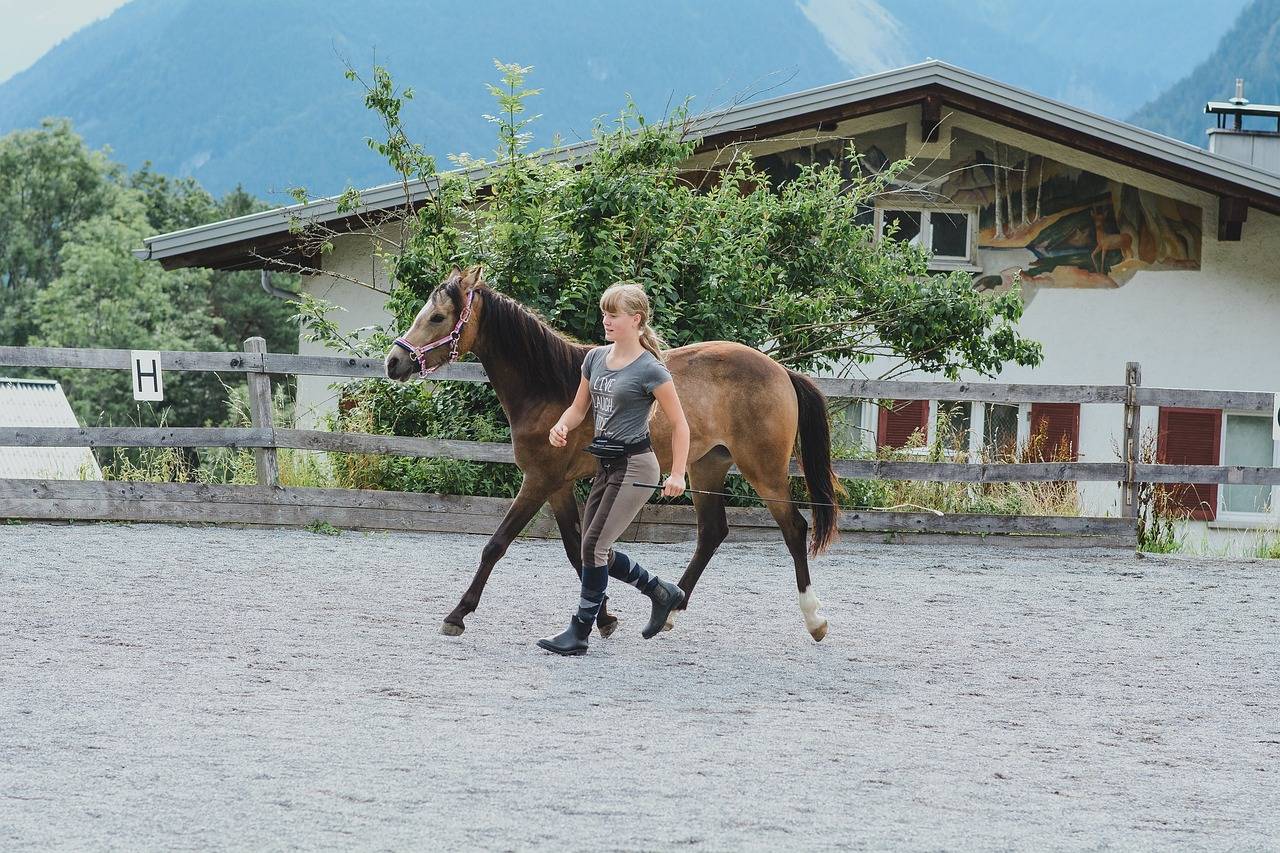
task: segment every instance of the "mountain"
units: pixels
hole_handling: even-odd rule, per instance
[[[1208,53],[1248,0],[1218,0],[1208,3],[1190,0],[926,0],[884,0],[907,48],[898,58],[911,62],[934,58],[1102,115],[1121,118],[1159,94]],[[808,0],[805,8],[861,6],[856,0]]]
[[[616,115],[628,92],[650,117],[692,94],[694,111],[781,94],[934,57],[1109,115],[1123,115],[1157,94],[1186,70],[1180,58],[1205,56],[1245,0],[1192,4],[1171,14],[1168,0],[1087,0],[1031,4],[1013,0],[646,0],[541,0],[537,4],[510,0],[367,0],[358,4],[336,0],[134,0],[54,47],[30,68],[0,84],[0,133],[35,125],[46,115],[67,115],[92,146],[111,146],[114,158],[134,168],[149,159],[161,173],[193,176],[216,194],[242,184],[253,193],[283,204],[293,184],[321,194],[386,182],[395,176],[360,140],[380,131],[362,104],[363,90],[342,78],[345,60],[367,75],[374,62],[388,66],[399,84],[413,86],[418,97],[405,108],[406,123],[431,152],[490,155],[496,140],[483,115],[494,107],[484,84],[497,79],[493,59],[534,66],[529,82],[544,92],[532,101],[537,146],[588,137],[593,119]]]
[[[1243,77],[1245,96],[1254,103],[1280,104],[1280,0],[1253,0],[1242,12],[1211,54],[1190,73],[1132,115],[1130,121],[1171,137],[1202,146],[1206,145],[1206,129],[1214,126],[1215,118],[1203,112],[1204,104],[1211,100],[1225,101],[1234,95],[1234,80]],[[1272,128],[1274,123],[1267,122],[1261,126]]]
[[[484,83],[497,80],[493,59],[535,66],[530,84],[544,91],[532,104],[541,114],[538,143],[549,144],[554,129],[568,141],[588,136],[595,115],[617,115],[628,91],[650,115],[689,93],[697,93],[702,109],[772,86],[785,92],[847,77],[848,71],[793,6],[764,0],[738,0],[709,4],[669,0],[610,5],[558,0],[529,3],[300,0],[135,0],[56,47],[30,69],[0,86],[0,131],[33,125],[46,114],[69,115],[90,144],[111,144],[117,159],[134,165],[149,157],[160,171],[194,175],[208,188],[221,192],[241,181],[259,194],[301,183],[320,193],[394,180],[387,167],[360,142],[379,130],[362,103],[363,90],[342,78],[344,58],[367,76],[374,61],[388,66],[400,85],[412,85],[417,93],[405,116],[433,152],[489,155],[497,140],[482,115],[494,108]]]

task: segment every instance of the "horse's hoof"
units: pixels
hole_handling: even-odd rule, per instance
[[[809,631],[814,640],[819,642],[823,640],[828,633],[829,625],[827,620],[823,619],[820,624],[811,630]]]
[[[441,634],[447,636],[460,636],[465,631],[465,626],[458,624],[451,623],[446,621],[442,625],[440,631]]]
[[[620,621],[615,617],[611,621],[603,622],[598,622],[597,626],[599,633],[602,638],[608,638],[614,634]]]

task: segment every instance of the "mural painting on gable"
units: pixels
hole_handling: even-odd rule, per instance
[[[1141,269],[1200,269],[1201,212],[1198,207],[958,130],[952,146],[970,149],[969,155],[956,158],[932,189],[937,203],[977,207],[979,259],[985,274],[978,280],[979,287],[1000,287],[1020,271],[1023,283],[1043,287],[1093,288],[1120,287]]]
[[[1196,206],[1144,190],[958,128],[954,129],[949,159],[920,157],[895,188],[894,203],[922,207],[953,207],[977,211],[977,263],[982,269],[974,283],[981,289],[1005,289],[1019,276],[1029,295],[1036,288],[1113,288],[1123,286],[1139,269],[1199,270],[1201,253],[1201,210]],[[905,155],[903,127],[881,129],[852,141],[863,155],[862,169],[873,170]],[[807,148],[765,157],[759,162],[776,178],[787,177],[800,162],[830,162],[847,140],[835,140]]]

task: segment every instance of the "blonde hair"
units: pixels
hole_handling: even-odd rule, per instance
[[[665,343],[649,324],[651,308],[649,297],[641,285],[631,282],[618,282],[607,288],[600,298],[599,306],[602,312],[629,315],[640,314],[642,319],[639,331],[639,340],[642,346],[651,353],[660,361],[664,361],[662,351],[665,347]]]

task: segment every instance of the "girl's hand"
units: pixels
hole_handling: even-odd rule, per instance
[[[673,474],[666,479],[663,486],[662,493],[665,497],[677,497],[684,493],[685,489],[684,479],[684,475],[677,476]]]
[[[558,447],[563,447],[567,445],[568,429],[563,423],[557,422],[549,432],[549,441],[551,445]]]

